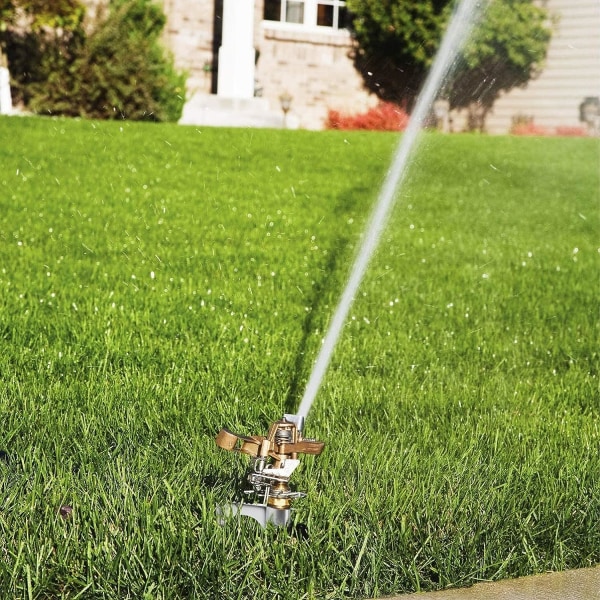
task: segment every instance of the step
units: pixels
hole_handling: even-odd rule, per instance
[[[290,123],[285,123],[281,111],[272,111],[267,101],[262,98],[226,98],[210,94],[196,93],[185,104],[179,124],[186,125],[197,125],[229,127],[244,127],[277,128],[289,127]]]

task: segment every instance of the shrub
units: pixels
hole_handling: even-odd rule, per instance
[[[586,128],[574,126],[559,126],[555,128],[542,127],[531,122],[529,123],[521,123],[513,125],[510,131],[511,135],[524,136],[551,136],[574,137],[586,137],[588,134]]]
[[[588,132],[587,128],[579,126],[560,126],[556,128],[556,135],[566,137],[584,137],[588,136]]]
[[[511,128],[510,132],[512,135],[525,136],[544,136],[549,134],[549,130],[541,126],[537,125],[532,122],[527,123],[520,123],[514,124]]]
[[[405,129],[409,120],[409,115],[402,107],[390,102],[381,102],[377,106],[370,109],[367,112],[353,115],[345,115],[335,110],[329,110],[327,119],[325,125],[327,129],[354,130],[400,131]]]
[[[0,24],[0,54],[5,53],[11,73],[11,91],[14,104],[28,107],[36,84],[43,84],[48,78],[48,74],[54,69],[60,69],[60,65],[69,62],[85,37],[83,25],[85,14],[85,6],[77,0],[62,0],[58,3],[15,0],[5,5]]]
[[[172,60],[160,43],[160,36],[166,20],[161,8],[150,0],[118,0],[111,2],[107,16],[101,16],[89,36],[76,36],[67,49],[53,47],[49,44],[43,55],[41,69],[45,76],[42,80],[32,84],[29,93],[29,108],[40,113],[97,118],[125,118],[135,120],[176,121],[181,115],[185,98],[185,75],[176,71]]]

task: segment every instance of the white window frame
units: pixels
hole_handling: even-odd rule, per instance
[[[281,0],[281,11],[279,20],[263,20],[263,24],[287,29],[302,30],[313,30],[325,32],[345,32],[345,28],[339,28],[339,8],[343,8],[347,5],[345,0],[303,0],[304,4],[304,23],[291,23],[285,21],[286,7],[288,1],[298,1],[296,0]],[[334,19],[333,26],[329,26],[317,25],[318,4],[322,4],[329,5],[334,7]]]

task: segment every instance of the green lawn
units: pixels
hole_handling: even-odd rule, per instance
[[[305,434],[327,442],[323,455],[304,459],[292,482],[310,495],[295,503],[295,520],[309,526],[308,540],[245,519],[218,526],[214,506],[234,498],[247,458],[218,450],[213,439],[221,427],[259,436],[285,412],[295,411],[398,137],[391,134],[210,129],[129,123],[7,118],[0,119],[0,478],[0,596],[8,598],[316,598],[357,598],[444,587],[600,563],[600,429],[599,358],[600,189],[598,140],[426,135],[388,228],[355,303],[322,388],[309,415]],[[74,509],[66,519],[58,513],[63,504]]]

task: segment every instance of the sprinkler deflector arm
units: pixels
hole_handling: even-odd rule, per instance
[[[292,491],[289,485],[289,479],[300,462],[298,454],[320,455],[325,443],[302,437],[303,417],[285,414],[282,419],[273,423],[270,427],[267,436],[248,436],[236,434],[225,428],[220,431],[216,438],[216,445],[225,450],[239,452],[249,455],[253,461],[246,478],[249,487],[243,492],[255,501],[227,505],[217,508],[217,514],[222,524],[226,518],[239,514],[252,517],[264,527],[269,523],[280,526],[287,525],[291,514],[291,501],[296,498],[304,497],[305,493]]]

